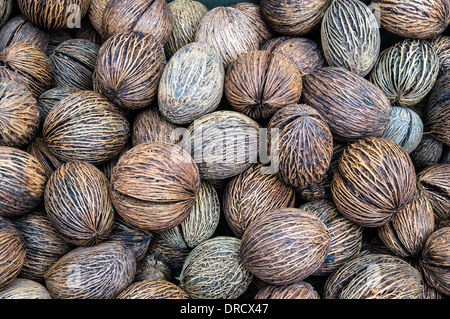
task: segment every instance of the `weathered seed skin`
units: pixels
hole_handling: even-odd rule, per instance
[[[144,280],[135,282],[129,286],[118,295],[116,299],[190,299],[188,294],[182,289],[178,286],[171,282],[166,280]]]
[[[13,6],[13,1],[11,0],[0,1],[0,27],[1,27],[6,24],[10,17]]]
[[[275,36],[275,32],[269,27],[262,16],[261,9],[260,5],[256,3],[243,1],[245,2],[239,2],[231,6],[242,11],[250,20],[255,27],[259,35],[260,41],[260,45],[262,45],[271,39]]]
[[[415,149],[410,155],[415,167],[419,171],[430,165],[433,165],[439,163],[444,149],[443,143],[436,139],[432,136],[428,134],[423,134],[422,138],[418,145]]]
[[[364,3],[359,0],[334,0],[327,10],[322,21],[321,28],[321,41],[324,54],[329,66],[343,67],[363,77],[369,73],[376,62],[380,51],[381,37],[376,17],[369,8]]]
[[[17,278],[5,288],[0,291],[0,299],[5,300],[17,300],[24,299],[28,300],[35,299],[53,299],[49,293],[44,285],[36,281],[29,279],[21,278]]]
[[[448,1],[434,0],[372,0],[372,5],[376,6],[379,11],[381,26],[388,31],[402,37],[407,38],[428,39],[440,35],[446,28],[450,21],[450,5]]]
[[[323,67],[308,75],[303,78],[303,94],[301,102],[309,105],[316,109],[326,120],[335,140],[339,142],[352,142],[364,138],[379,136],[389,122],[390,116],[392,109],[389,101],[384,94],[376,85],[346,69],[333,67]]]
[[[40,95],[37,99],[37,101],[40,113],[40,123],[42,127],[48,114],[55,104],[64,98],[71,94],[79,91],[79,89],[72,87],[55,87],[46,91]]]
[[[321,299],[319,294],[312,285],[306,282],[300,282],[287,285],[269,285],[263,288],[256,293],[255,299],[299,299],[303,300],[310,299]]]
[[[39,27],[28,20],[25,16],[21,15],[17,15],[6,22],[6,23],[0,30],[0,51],[4,50],[8,46],[12,44],[20,42],[24,42],[31,43],[37,46],[44,51],[46,50],[49,42],[49,33],[45,30]]]
[[[450,70],[450,36],[446,36],[443,35],[432,38],[429,41],[436,51],[438,55],[439,61],[439,67],[440,69],[439,74],[441,75],[446,72]]]

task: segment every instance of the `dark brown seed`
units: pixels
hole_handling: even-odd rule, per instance
[[[31,22],[45,29],[52,30],[71,28],[75,27],[78,20],[82,18],[87,14],[90,2],[89,0],[49,0],[45,1],[37,0],[18,0],[17,2],[20,10]]]
[[[271,28],[267,25],[262,16],[260,5],[256,3],[243,1],[245,2],[239,2],[231,6],[242,11],[250,20],[255,27],[259,35],[260,39],[260,45],[262,45],[266,42],[274,37],[275,33]]]
[[[396,35],[406,38],[418,38],[423,39],[435,37],[442,33],[446,28],[450,21],[450,5],[447,1],[435,0],[372,0],[372,4],[379,13],[381,26],[388,31]]]
[[[248,53],[240,55],[231,65],[226,74],[224,87],[225,95],[232,108],[256,120],[265,119],[269,119],[280,109],[288,105],[297,103],[300,99],[302,91],[302,78],[296,66],[290,59],[279,53],[272,53],[266,50],[255,50]]]
[[[321,26],[321,41],[326,60],[330,66],[345,68],[363,77],[369,73],[376,62],[380,51],[381,39],[377,18],[366,4],[359,0],[338,0],[332,2],[324,15]]]
[[[255,27],[247,16],[241,10],[231,7],[218,6],[212,9],[205,14],[198,27],[196,35],[196,41],[201,42],[206,42],[213,46],[222,58],[226,70],[239,55],[258,49],[260,44],[260,37]]]
[[[70,251],[56,262],[47,272],[45,276],[45,283],[48,290],[54,299],[112,299],[116,298],[118,294],[131,284],[135,275],[136,267],[136,262],[132,252],[120,243],[112,242],[106,242],[92,246],[82,247],[78,247]]]
[[[192,299],[235,299],[242,295],[248,288],[253,276],[243,264],[241,260],[239,252],[241,245],[241,240],[234,237],[222,236],[218,236],[208,240],[195,247],[191,252],[186,259],[180,274],[180,287],[187,292]]]
[[[340,142],[351,142],[363,138],[379,136],[385,128],[389,122],[390,116],[392,109],[389,101],[381,90],[376,86],[364,78],[357,75],[343,68],[329,67],[323,67],[308,75],[303,78],[303,94],[302,101],[307,104],[315,108],[326,120],[335,139]]]
[[[118,33],[108,39],[101,47],[99,51],[96,67],[96,76],[100,86],[102,93],[114,103],[119,106],[126,109],[138,109],[146,107],[156,100],[159,81],[165,64],[165,57],[162,45],[152,35],[133,32]]]
[[[0,30],[0,51],[2,51],[8,46],[15,43],[21,42],[25,42],[33,44],[37,46],[44,51],[46,50],[49,42],[49,33],[45,30],[35,25],[31,22],[23,15],[17,15],[9,20]]]
[[[185,260],[189,254],[193,249],[185,249],[176,247],[171,243],[166,241],[166,239],[161,237],[158,232],[156,232],[154,238],[151,240],[148,251],[148,255],[153,257],[156,261],[168,266],[170,269],[175,270],[181,271]]]
[[[88,17],[93,27],[102,38],[105,39],[105,36],[103,32],[103,15],[104,11],[110,0],[91,0],[88,12]]]
[[[313,275],[317,276],[328,275],[335,271],[344,264],[358,255],[361,251],[363,240],[363,228],[349,220],[341,214],[340,214],[332,200],[325,199],[327,200],[318,200],[301,205],[299,208],[309,212],[318,217],[326,226],[330,235],[330,250],[328,255],[325,259],[323,263]]]
[[[319,294],[312,285],[306,282],[299,282],[287,285],[269,285],[259,290],[255,296],[255,299],[300,299],[304,300],[309,299],[321,299]]]
[[[88,40],[80,39],[70,39],[72,40],[65,41],[56,47],[53,52],[49,57],[53,67],[54,72],[53,85],[56,87],[73,87],[85,90],[93,90],[93,72],[95,68],[99,49],[99,45]]]
[[[190,155],[182,149],[174,144],[159,142],[148,142],[135,146],[121,156],[113,170],[111,181],[111,193],[114,205],[120,216],[127,222],[143,229],[159,231],[170,229],[181,223],[190,213],[199,193],[200,179],[198,169]]]
[[[161,279],[171,281],[172,279],[172,271],[170,267],[164,262],[155,258],[154,254],[153,256],[148,250],[144,257],[137,261],[135,281],[148,280]]]
[[[417,185],[419,190],[430,202],[435,214],[436,221],[445,220],[450,218],[450,164],[439,164],[429,166],[420,171],[417,176]]]
[[[55,228],[62,236],[69,243],[80,246],[94,245],[104,240],[109,236],[114,224],[114,212],[111,199],[109,193],[109,182],[100,170],[91,164],[83,162],[68,162],[63,164],[52,174],[47,183],[44,197],[46,210],[49,217]]]
[[[275,137],[270,136],[270,147],[276,149],[276,158],[271,159],[276,163],[278,169],[277,173],[281,180],[291,186],[303,188],[319,182],[323,178],[329,167],[333,151],[333,136],[324,118],[313,108],[305,104],[293,104],[285,107],[278,111],[271,119],[268,125],[268,130],[271,136],[275,133]]]
[[[43,200],[44,190],[47,180],[47,175],[42,165],[31,155],[21,150],[14,148],[4,146],[0,146],[0,216],[12,217],[25,214],[29,212],[34,208]]]
[[[47,90],[51,88],[53,76],[53,68],[47,55],[39,48],[32,44],[24,42],[20,42],[11,45],[4,49],[0,54],[0,77],[4,77],[18,82],[24,85],[37,97]]]
[[[28,145],[27,149],[27,153],[33,156],[40,162],[46,172],[48,179],[52,174],[62,163],[48,148],[43,138],[37,137]]]
[[[121,110],[100,94],[92,91],[86,91],[82,90],[74,93],[59,101],[50,111],[44,123],[43,130],[43,136],[48,147],[61,161],[85,161],[94,164],[101,164],[115,157],[121,151],[128,141],[130,134],[130,126],[128,120]]]
[[[133,146],[128,142],[122,150],[113,158],[97,166],[107,178],[109,181],[111,180],[112,172],[120,157]]]
[[[332,198],[341,213],[349,219],[362,226],[369,227],[379,227],[390,221],[397,211],[402,209],[411,202],[416,191],[416,173],[412,162],[406,151],[394,142],[381,138],[369,138],[360,140],[350,145],[343,151],[333,178],[332,187]]]
[[[2,0],[4,1],[0,1],[0,27],[4,25],[9,19],[12,11],[13,5],[13,1],[11,0]]]
[[[158,90],[158,100],[159,110],[164,117],[171,122],[178,124],[187,124],[204,115],[213,112],[219,105],[222,99],[225,74],[221,58],[215,49],[207,43],[201,42],[195,42],[186,45],[179,49],[171,58],[165,67],[160,80]]]
[[[72,39],[72,35],[70,34],[68,30],[55,30],[51,31],[48,31],[49,37],[48,45],[45,51],[46,55],[50,56],[55,48],[60,44],[65,41]]]
[[[415,167],[419,171],[430,165],[438,164],[443,152],[443,143],[439,141],[430,135],[426,134],[423,134],[422,138],[418,145],[415,149],[410,155]]]
[[[152,34],[158,42],[164,45],[169,39],[172,33],[173,27],[173,16],[165,0],[155,0],[151,1],[143,0],[110,0],[106,5],[103,12],[102,20],[103,36],[106,39],[118,33],[130,31]]]
[[[431,44],[434,48],[435,49],[439,59],[439,64],[440,72],[438,73],[442,74],[448,71],[450,71],[450,36],[445,36],[441,35],[443,36],[438,36],[429,40]]]
[[[55,87],[46,91],[40,95],[37,99],[37,101],[40,113],[40,120],[42,126],[48,114],[55,104],[64,98],[71,94],[79,91],[79,89],[72,87]]]
[[[202,2],[191,0],[175,0],[168,3],[168,7],[172,13],[173,19],[173,30],[171,35],[164,48],[165,48],[166,57],[169,59],[182,47],[195,41],[196,32],[202,18],[208,11],[207,7]]]
[[[274,53],[278,53],[282,54],[293,61],[302,76],[313,72],[325,64],[325,59],[321,45],[313,40],[303,37],[298,37],[280,36],[267,41],[264,45],[261,46],[261,50],[268,50]]]
[[[224,190],[223,199],[223,212],[227,222],[236,237],[241,238],[248,225],[260,215],[277,208],[293,207],[295,203],[295,193],[294,188],[286,184],[274,174],[268,174],[262,171],[264,164],[254,164],[244,172],[236,176],[229,182]]]
[[[188,294],[182,289],[178,286],[173,283],[166,280],[144,280],[142,281],[138,281],[130,285],[117,296],[117,299],[190,299]]]
[[[0,216],[0,230],[1,228],[0,237],[0,273],[2,274],[0,277],[0,290],[8,286],[19,274],[25,261],[26,249],[25,243],[21,234],[13,223],[7,218]]]
[[[295,283],[301,281],[315,272],[322,264],[330,251],[330,235],[326,226],[320,219],[312,214],[301,209],[290,208],[276,209],[261,215],[250,224],[243,235],[240,252],[244,266],[260,279],[268,283],[280,285]]]
[[[307,34],[314,30],[320,23],[330,3],[328,0],[311,0],[305,1],[287,0],[261,0],[260,3],[263,17],[268,25],[275,31],[283,35],[298,36]]]
[[[400,257],[376,253],[364,253],[346,263],[327,278],[324,289],[324,299],[422,299],[424,288],[423,282],[420,272]]]
[[[81,39],[89,41],[95,44],[100,46],[103,44],[104,40],[101,36],[92,25],[88,17],[86,17],[82,20],[80,28],[76,28],[74,33],[73,36],[74,39]]]
[[[0,145],[15,147],[22,147],[29,143],[37,135],[40,121],[39,110],[36,99],[31,92],[24,85],[14,81],[6,79],[0,79],[0,124],[1,128],[0,139]]]
[[[405,39],[389,47],[380,53],[376,64],[373,68],[369,77],[370,81],[380,88],[392,104],[405,107],[411,107],[422,101],[431,90],[438,76],[439,70],[439,59],[435,50],[431,44],[423,40]]]
[[[0,299],[14,300],[27,299],[25,300],[40,299],[53,299],[49,293],[44,285],[38,282],[29,279],[21,278],[17,278],[5,288],[0,291]]]
[[[27,248],[26,253],[25,262],[21,271],[20,275],[25,278],[41,282],[43,281],[45,273],[57,260],[70,251],[73,247],[67,242],[62,237],[55,228],[47,215],[34,212],[15,218],[14,223],[22,235]]]
[[[450,263],[450,227],[444,227],[435,231],[428,237],[422,250],[422,253],[420,261],[424,274],[426,282],[431,286],[447,296],[450,295],[450,281],[449,277]]]
[[[407,205],[402,209],[398,211],[390,222],[378,228],[378,233],[380,238],[386,246],[398,256],[402,257],[419,256],[425,242],[429,235],[433,232],[435,224],[435,220],[432,207],[428,199],[424,196],[416,196],[414,200]]]

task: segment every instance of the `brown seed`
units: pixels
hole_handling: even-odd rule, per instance
[[[81,39],[89,41],[100,46],[103,44],[104,40],[101,36],[92,25],[88,17],[85,17],[81,22],[81,26],[80,28],[76,28],[74,33],[73,36],[74,39]]]
[[[105,242],[92,246],[82,247],[78,247],[70,251],[56,262],[47,272],[45,276],[45,283],[48,290],[54,299],[114,299],[122,291],[132,283],[136,269],[136,261],[131,251],[120,243],[112,242]]]
[[[91,0],[88,12],[88,17],[93,27],[104,40],[105,36],[103,32],[103,15],[104,11],[110,0]]]
[[[173,283],[166,280],[144,280],[135,282],[129,286],[118,295],[116,299],[190,299],[188,294],[182,289],[178,286]]]
[[[287,285],[269,285],[259,290],[255,296],[255,299],[300,299],[304,300],[309,299],[320,299],[319,293],[315,289],[312,285],[306,282],[300,282]]]
[[[225,79],[225,84],[224,89],[226,97],[233,109],[242,113],[256,120],[263,119],[269,119],[280,109],[290,104],[297,103],[300,99],[302,91],[302,78],[295,65],[290,59],[281,54],[275,53],[271,53],[266,50],[256,50],[245,54],[240,55],[231,65],[228,70]]]
[[[320,219],[312,214],[301,209],[290,208],[276,209],[261,215],[251,223],[245,231],[242,240],[240,251],[243,265],[257,277],[267,283],[281,285],[295,283],[301,281],[312,274],[322,265],[330,250],[330,235],[326,226]]]
[[[45,185],[47,181],[47,175],[42,165],[31,155],[21,150],[12,147],[0,146],[0,216],[12,217],[22,215],[29,212],[37,206],[43,199]]]
[[[44,51],[46,50],[49,42],[49,33],[45,30],[37,26],[29,21],[25,16],[21,15],[17,15],[9,20],[7,22],[0,30],[0,51],[4,50],[8,46],[15,43],[21,42],[25,42],[30,43],[35,45]]]
[[[37,136],[28,146],[26,151],[37,159],[43,167],[46,172],[48,179],[52,174],[62,163],[48,148],[43,138]]]
[[[278,132],[274,138],[270,136],[270,147],[277,149],[276,158],[272,159],[277,165],[278,170],[277,173],[281,180],[291,186],[303,188],[319,182],[323,178],[329,167],[333,151],[333,137],[329,128],[323,117],[313,108],[305,104],[294,104],[285,107],[278,111],[271,119],[268,125],[268,130],[271,136],[276,129]]]
[[[72,35],[67,31],[69,30],[55,30],[51,31],[48,31],[49,37],[48,45],[45,51],[46,55],[50,56],[55,48],[60,44],[65,41],[72,39]]]
[[[438,164],[443,152],[443,143],[439,141],[430,135],[426,134],[423,134],[422,138],[418,145],[415,149],[410,155],[415,167],[419,171],[430,165]]]
[[[435,37],[442,33],[446,28],[450,21],[450,10],[449,5],[446,1],[436,0],[372,0],[372,3],[379,12],[381,26],[388,31],[396,35],[406,38],[418,38],[423,39]]]
[[[14,81],[6,79],[0,79],[0,125],[2,129],[0,136],[0,145],[15,147],[22,147],[29,143],[37,134],[40,121],[39,110],[36,99],[31,92],[23,85]]]
[[[162,142],[147,142],[136,146],[123,154],[114,168],[111,180],[111,193],[114,205],[120,216],[127,222],[143,229],[159,231],[170,229],[181,223],[190,213],[197,197],[200,185],[200,178],[198,169],[190,155],[182,149],[176,145]]]
[[[19,275],[25,261],[26,249],[25,243],[21,234],[13,223],[7,217],[0,216],[0,229],[2,230],[0,233],[0,270],[1,274],[0,281],[0,289],[3,289],[13,282],[15,278]]]
[[[363,138],[378,136],[381,134],[389,122],[390,116],[392,109],[389,101],[381,90],[376,86],[364,78],[357,75],[343,68],[329,67],[323,67],[308,75],[303,78],[303,96],[301,101],[315,108],[325,118],[334,137],[339,142],[351,142]]]
[[[96,76],[102,93],[114,103],[119,106],[126,109],[138,109],[146,107],[156,100],[159,81],[165,64],[165,58],[162,45],[152,35],[134,32],[118,33],[108,39],[101,47],[98,54],[96,69]]]
[[[44,285],[40,283],[33,280],[22,278],[17,278],[5,288],[0,291],[0,299],[14,300],[27,299],[25,300],[38,299],[53,299],[49,293]]]
[[[5,1],[0,1],[0,27],[2,26],[9,20],[13,6],[13,1],[11,0],[3,0]]]
[[[148,251],[148,255],[153,257],[156,261],[162,263],[168,267],[173,270],[181,270],[186,258],[193,249],[188,249],[176,247],[171,243],[164,238],[159,236],[159,232],[156,232],[154,238],[151,240]]]
[[[172,271],[170,267],[164,262],[155,258],[156,257],[147,251],[144,257],[137,261],[135,281],[147,280],[162,279],[170,281],[172,280]]]
[[[256,3],[243,1],[245,2],[239,2],[231,6],[242,11],[250,20],[255,27],[259,35],[260,39],[260,45],[262,45],[266,42],[274,37],[275,33],[271,28],[267,25],[262,16],[260,5]]]
[[[390,221],[397,211],[402,209],[411,202],[416,190],[416,176],[414,166],[406,151],[394,142],[383,138],[369,138],[360,140],[350,145],[343,151],[333,178],[332,187],[332,198],[341,213],[349,219],[362,226],[369,227],[379,227]]]
[[[268,25],[275,31],[283,35],[300,36],[309,33],[318,27],[329,5],[329,0],[309,0],[305,1],[287,0],[262,0],[260,3],[263,17]]]
[[[45,1],[37,0],[18,0],[18,6],[21,12],[33,23],[45,29],[52,30],[56,30],[69,28],[73,28],[76,24],[78,18],[82,18],[87,14],[90,2],[89,0],[49,0]]]
[[[37,101],[40,113],[40,120],[42,126],[48,114],[55,104],[64,98],[71,94],[79,91],[79,89],[72,87],[55,87],[46,91],[40,95],[37,99]]]
[[[130,126],[127,119],[121,110],[100,94],[92,91],[86,91],[82,90],[74,93],[59,101],[50,111],[44,123],[43,130],[43,137],[50,151],[63,161],[83,161],[95,164],[101,164],[115,157],[121,151],[128,141],[130,133]]]
[[[446,71],[450,71],[450,36],[445,36],[441,35],[433,38],[429,40],[431,44],[434,48],[435,49],[439,59],[439,64],[440,72],[438,73],[442,74],[446,72]]]

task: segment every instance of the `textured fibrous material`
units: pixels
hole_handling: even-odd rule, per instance
[[[421,170],[430,165],[438,164],[442,156],[444,147],[443,148],[443,143],[436,139],[432,136],[428,134],[423,134],[422,138],[418,145],[413,152],[410,153],[410,156],[417,170]]]
[[[29,154],[35,157],[40,163],[43,167],[46,172],[48,179],[52,174],[62,163],[48,148],[43,138],[37,136],[28,146],[26,150]]]
[[[439,74],[439,59],[436,51],[430,43],[424,40],[409,39],[405,39],[387,48],[381,52],[376,63],[369,76],[369,80],[381,89],[392,104],[405,107],[411,107],[421,102],[432,89]]]
[[[190,249],[195,247],[206,240],[210,239],[214,234],[219,223],[220,217],[220,203],[218,193],[209,181],[202,181],[200,187],[198,195],[192,210],[187,217],[181,224],[170,229],[159,233],[162,238],[168,242],[182,249]]]
[[[436,37],[429,40],[431,44],[434,48],[435,49],[439,59],[439,62],[440,74],[450,71],[450,36],[445,36],[441,35]]]
[[[13,4],[13,0],[3,0],[5,1],[0,1],[0,27],[4,25],[9,19],[12,11]]]
[[[255,27],[259,35],[260,39],[260,44],[263,45],[267,41],[273,38],[275,33],[267,24],[262,16],[260,5],[256,3],[244,1],[245,2],[239,2],[231,6],[242,11],[250,20]]]
[[[228,70],[225,79],[224,93],[227,99],[233,109],[242,113],[256,120],[264,119],[269,119],[280,109],[290,104],[297,103],[301,97],[302,89],[302,77],[296,66],[290,59],[279,53],[272,53],[267,50],[255,50],[248,53],[240,55],[231,65]]]
[[[139,109],[148,106],[156,100],[159,81],[165,64],[165,58],[163,46],[150,34],[136,33],[138,32],[126,32],[118,33],[106,40],[99,50],[96,67],[96,74],[102,93],[114,103],[119,106],[128,109]]]
[[[54,72],[53,83],[55,87],[73,87],[85,90],[93,90],[93,74],[96,64],[97,57],[100,47],[99,45],[88,40],[80,39],[71,39],[64,42],[57,46],[49,57],[53,67]]]
[[[346,263],[335,272],[329,276],[325,283],[324,292],[324,299],[422,299],[424,288],[424,284],[420,272],[400,257],[385,254],[375,253],[364,253]]]
[[[423,133],[423,122],[420,116],[416,112],[411,109],[399,106],[393,106],[389,124],[385,128],[380,137],[392,140],[400,146],[409,154],[417,147],[422,139]]]
[[[34,212],[32,212],[15,219],[14,224],[21,233],[26,246],[26,255],[24,264],[20,274],[24,278],[34,280],[38,282],[42,282],[46,271],[58,260],[72,249],[71,245],[63,239],[54,226],[47,215]]]
[[[195,41],[195,38],[198,26],[204,16],[208,11],[207,7],[201,2],[193,0],[175,0],[168,3],[168,7],[172,13],[173,19],[173,30],[171,35],[164,47],[166,55],[168,59],[174,55],[180,48]]]
[[[293,207],[295,203],[295,191],[293,187],[285,183],[274,174],[268,174],[263,172],[264,164],[254,164],[244,172],[234,177],[226,186],[223,193],[223,211],[227,222],[236,237],[241,238],[248,225],[260,215],[277,208]]]
[[[378,234],[383,243],[393,252],[399,257],[419,256],[426,239],[433,232],[435,224],[435,220],[432,207],[428,199],[424,196],[416,196],[413,200],[402,209],[397,212],[390,222],[378,228]]]
[[[25,261],[26,250],[26,246],[22,236],[14,224],[7,217],[0,216],[0,229],[2,230],[0,233],[0,270],[1,274],[0,281],[0,290],[8,286],[19,274]]]
[[[77,23],[78,19],[82,19],[87,14],[90,2],[89,0],[48,0],[44,1],[40,0],[18,0],[17,2],[20,10],[31,22],[45,29],[52,30],[57,30],[71,28]]]
[[[185,260],[189,254],[193,250],[189,248],[187,249],[177,247],[171,243],[161,236],[159,236],[159,232],[156,232],[154,237],[151,241],[149,247],[147,255],[152,257],[159,262],[163,263],[173,270],[177,270],[181,271]]]
[[[47,176],[43,167],[36,158],[24,151],[15,148],[4,146],[0,146],[0,176],[3,176],[0,180],[0,216],[12,217],[25,214],[29,212],[34,208],[42,201],[47,180]]]
[[[39,27],[28,20],[25,16],[21,15],[17,15],[9,20],[7,22],[0,30],[0,51],[4,50],[8,46],[15,43],[21,42],[25,42],[30,43],[35,45],[44,51],[46,50],[49,42],[49,33],[45,30]],[[4,1],[0,2],[4,4]]]
[[[446,28],[450,21],[450,6],[447,1],[437,0],[372,0],[372,5],[379,13],[381,27],[394,34],[406,38],[418,38],[423,39],[435,37],[442,33]]]
[[[269,285],[263,288],[256,293],[255,299],[299,299],[303,300],[312,299],[321,299],[319,294],[311,284],[302,281],[302,282],[295,283],[287,285]]]
[[[47,55],[40,49],[31,43],[19,42],[6,47],[0,54],[0,60],[1,64],[0,69],[0,77],[11,79],[24,85],[37,97],[52,87],[53,68]]]
[[[319,26],[326,11],[330,3],[328,0],[308,0],[304,1],[290,0],[262,0],[260,3],[263,17],[268,25],[275,31],[283,35],[297,36],[304,35],[309,33]]]
[[[417,185],[420,192],[430,200],[437,221],[450,219],[450,164],[439,163],[439,164],[430,165],[419,172],[417,176]]]
[[[253,278],[253,276],[243,264],[240,257],[241,240],[235,237],[223,236],[217,236],[206,241],[195,247],[189,254],[184,263],[180,276],[180,287],[187,292],[191,299],[235,299],[241,296],[248,288]]]
[[[102,21],[102,33],[105,39],[106,39],[118,33],[129,31],[152,34],[158,42],[164,45],[171,36],[173,28],[173,16],[165,0],[110,0],[106,5],[103,12]]]
[[[132,145],[135,146],[142,143],[154,141],[158,141],[175,144],[178,143],[181,137],[177,135],[178,128],[180,134],[182,129],[178,125],[167,120],[160,112],[157,106],[150,106],[139,111],[134,118],[131,135]]]
[[[44,196],[45,204],[45,208],[50,220],[58,231],[67,242],[79,246],[95,245],[107,238],[113,227],[114,221],[114,212],[111,199],[109,193],[109,182],[101,171],[93,165],[85,162],[68,162],[61,165],[50,177],[47,183]]]
[[[199,193],[200,183],[200,177],[198,169],[191,156],[177,145],[156,141],[139,144],[132,148],[121,156],[113,170],[111,178],[111,194],[115,208],[119,214],[127,222],[143,229],[160,231],[170,229],[181,223],[190,213]]]
[[[268,125],[268,131],[270,135],[270,145],[271,149],[275,149],[277,153],[272,153],[273,159],[277,166],[277,174],[279,178],[289,185],[296,187],[307,187],[320,181],[328,170],[333,151],[333,137],[331,131],[322,115],[313,108],[305,104],[293,104],[280,109],[271,119]],[[271,134],[276,130],[276,134]]]
[[[56,262],[45,274],[45,284],[49,292],[54,299],[114,299],[122,291],[132,283],[136,270],[136,262],[132,252],[120,243],[112,242],[106,242],[91,246],[74,248]]]
[[[392,109],[389,101],[381,90],[376,86],[364,78],[357,75],[347,69],[334,67],[323,67],[308,75],[303,78],[303,91],[302,102],[311,106],[321,113],[326,120],[335,139],[340,142],[351,142],[363,138],[378,136],[385,128],[389,122],[390,116]]]
[[[72,87],[55,87],[46,91],[40,95],[37,99],[40,115],[40,124],[43,125],[48,114],[55,104],[64,98],[71,94],[79,91],[79,89]]]
[[[429,95],[427,109],[426,107],[425,126],[425,131],[440,141],[450,147],[450,71],[448,71],[439,76]]]
[[[100,46],[101,45],[103,44],[104,40],[101,36],[96,30],[91,23],[88,17],[85,17],[81,22],[79,28],[76,28],[74,33],[73,34],[73,38],[76,39],[83,39],[91,42]]]
[[[61,43],[67,40],[72,39],[72,35],[67,31],[69,30],[54,30],[52,31],[48,31],[49,36],[48,45],[45,51],[46,55],[50,56],[54,49]]]
[[[173,55],[163,70],[159,83],[158,92],[158,103],[161,114],[169,121],[178,124],[189,124],[201,116],[212,112],[218,107],[223,95],[225,72],[221,58],[217,52],[210,44],[202,42],[193,42],[182,47]]]
[[[363,228],[349,220],[341,214],[339,212],[331,199],[327,199],[323,200],[317,200],[301,205],[299,208],[309,212],[318,217],[326,226],[330,235],[330,251],[323,263],[313,275],[317,276],[324,275],[328,275],[335,271],[341,266],[359,254],[361,250],[363,241]]]
[[[143,280],[141,281],[137,281],[130,285],[117,296],[117,299],[190,299],[188,294],[182,289],[178,286],[171,282],[166,280]]]
[[[397,211],[401,210],[406,205],[411,202],[416,191],[416,175],[414,166],[407,152],[394,142],[383,138],[367,138],[355,142],[347,147],[342,154],[332,182],[332,198],[341,213],[349,219],[365,227],[379,227],[390,221]]]
[[[234,60],[240,55],[258,49],[260,38],[256,29],[252,22],[241,10],[231,7],[218,6],[212,9],[205,14],[198,27],[195,40],[199,42],[206,42],[212,45],[221,57],[226,70]]]
[[[326,226],[319,218],[304,210],[295,208],[276,209],[261,215],[250,224],[244,233],[241,245],[241,256],[244,266],[260,279],[268,283],[280,285],[299,282],[311,275],[322,265],[330,250],[330,235]]]
[[[293,61],[302,76],[313,72],[325,64],[325,59],[321,45],[317,42],[311,39],[304,37],[300,37],[281,36],[270,39],[261,46],[261,50],[268,50],[273,53],[278,53],[282,54]]]
[[[28,279],[22,278],[17,278],[5,288],[0,291],[0,299],[5,300],[17,300],[24,299],[28,300],[37,299],[53,299],[44,285],[36,281]]]
[[[369,73],[376,62],[380,51],[381,37],[377,19],[369,7],[359,0],[334,0],[327,10],[322,21],[321,28],[321,41],[325,57],[329,66],[343,67],[363,77]]]
[[[110,0],[91,0],[87,16],[93,27],[102,38],[105,39],[105,36],[103,32],[103,15],[104,11]]]
[[[147,251],[145,255],[141,259],[137,261],[135,281],[150,280],[160,279],[161,280],[172,280],[172,269],[163,261],[159,260],[153,255]]]
[[[61,161],[83,161],[95,164],[100,164],[115,157],[122,149],[126,144],[130,135],[130,125],[124,113],[116,106],[100,94],[92,91],[81,90],[66,97],[59,101],[50,111],[43,125],[43,135],[45,142],[52,153],[54,153]]]
[[[27,89],[24,85],[14,81],[6,79],[0,79],[0,126],[2,130],[0,136],[0,145],[4,145],[14,147],[22,147],[29,143],[37,134],[40,122],[40,115],[37,101],[29,89]]]
[[[420,261],[420,264],[422,268],[426,282],[431,286],[447,296],[450,296],[450,278],[449,274],[450,266],[450,227],[443,227],[433,232],[427,239],[422,250]]]
[[[187,150],[194,159],[199,169],[200,175],[203,179],[224,179],[232,177],[241,173],[253,164],[257,162],[259,147],[259,141],[260,125],[255,121],[243,114],[238,112],[225,110],[223,111],[216,111],[205,115],[194,121],[189,127],[181,143],[182,147]]]

